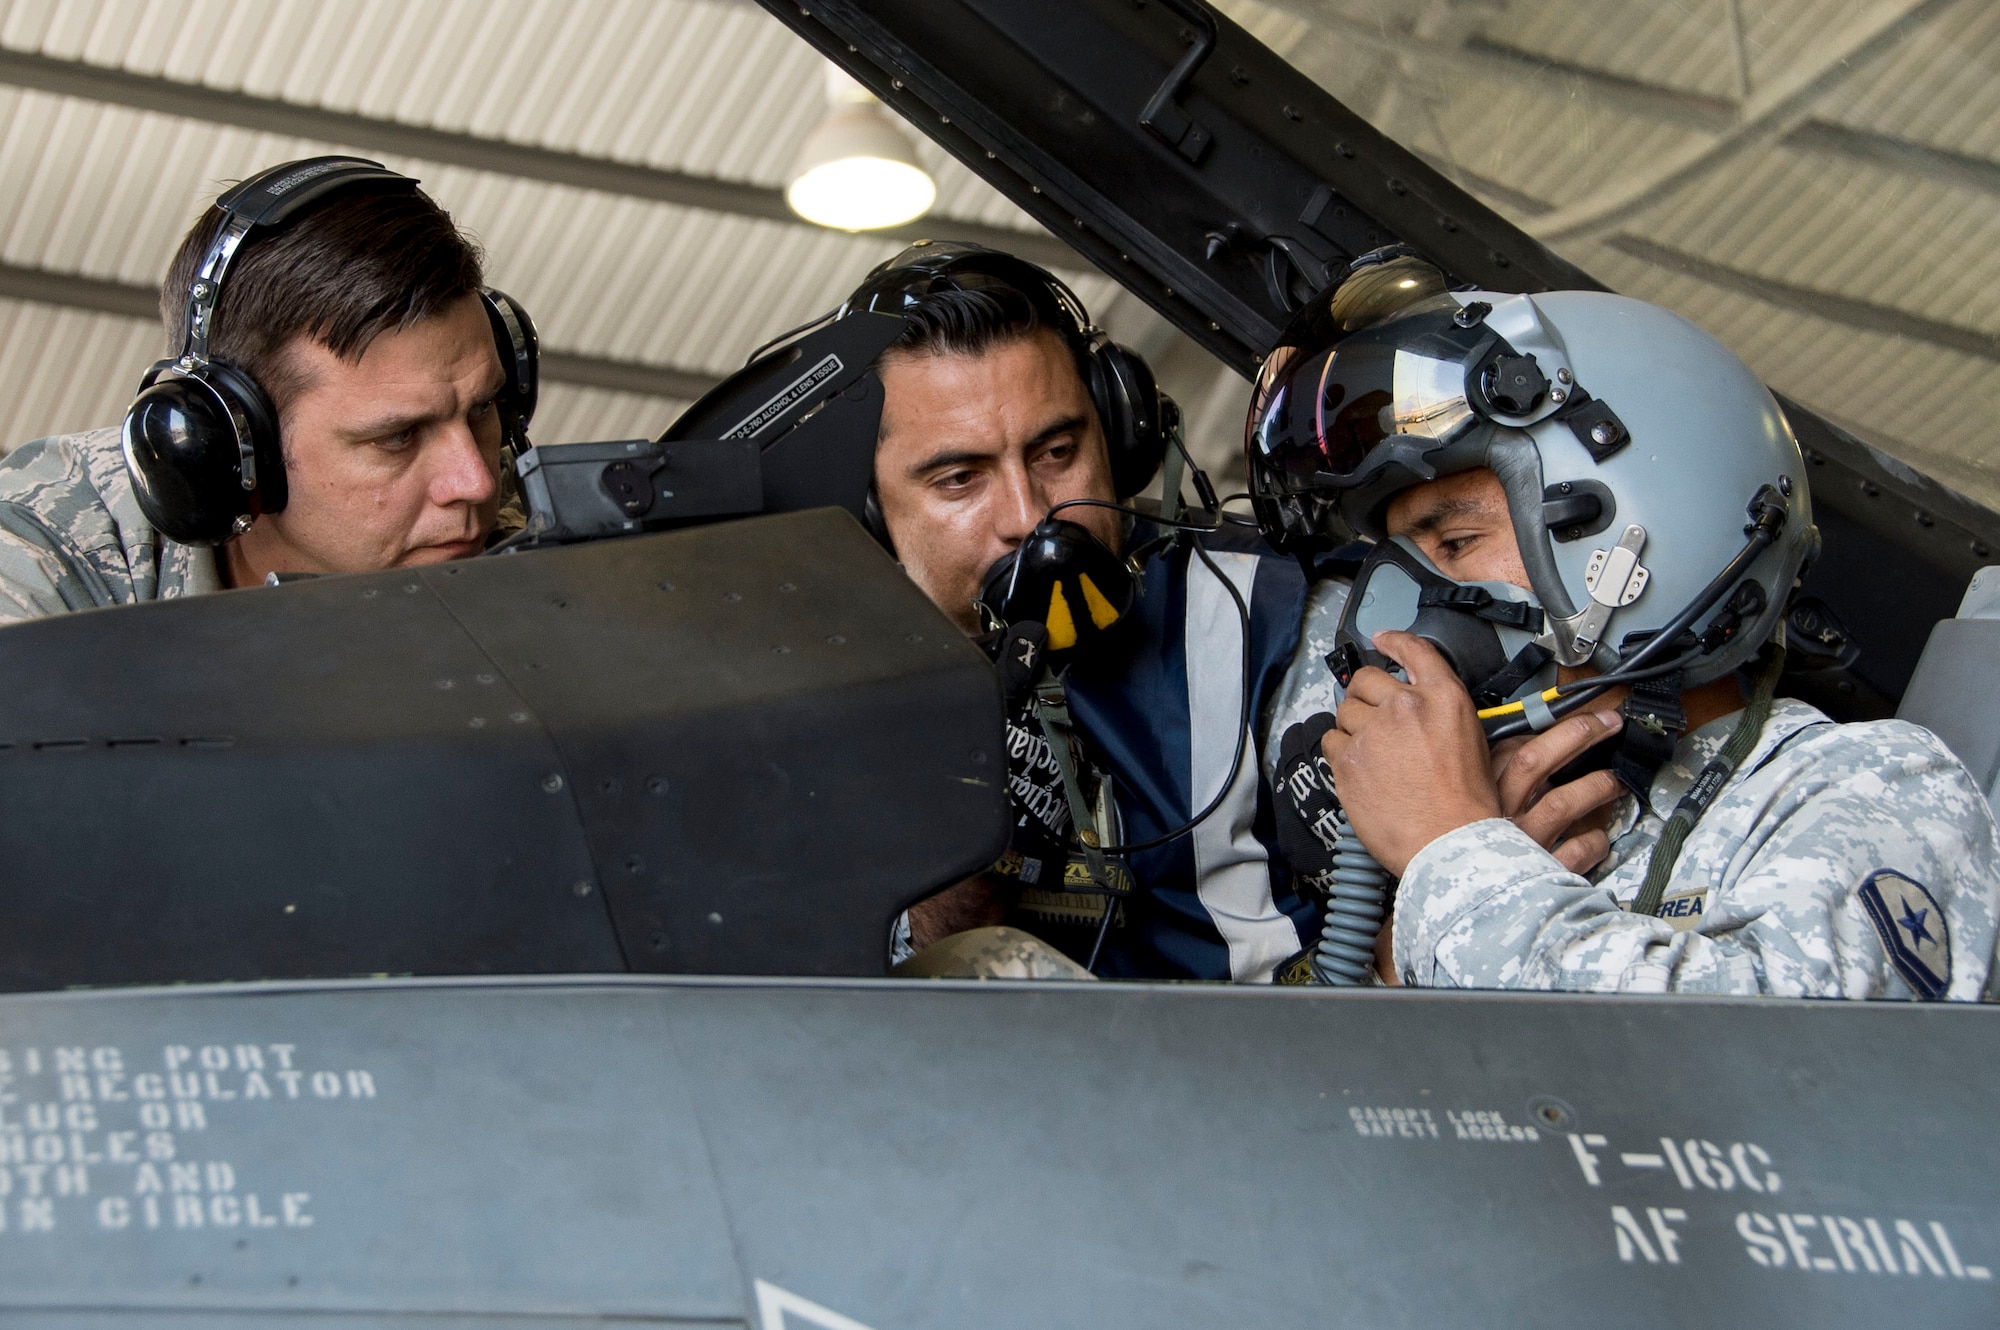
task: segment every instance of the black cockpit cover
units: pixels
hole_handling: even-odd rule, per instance
[[[1005,839],[1000,705],[989,665],[846,514],[823,510],[408,571],[315,580],[26,623],[0,634],[0,985],[7,987],[348,975],[648,971],[691,973],[882,974],[892,917],[913,899],[994,859]]]

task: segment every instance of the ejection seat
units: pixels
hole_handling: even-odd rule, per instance
[[[1966,764],[2000,817],[2000,696],[2000,585],[2000,566],[1990,566],[1974,574],[1956,618],[1937,623],[1899,707],[1898,716],[1929,728]]]

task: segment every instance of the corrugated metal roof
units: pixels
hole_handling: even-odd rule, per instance
[[[1367,0],[1224,0],[1230,14],[1392,135],[1431,158],[1523,224],[1606,193],[1678,153],[1698,152],[1797,70],[1831,63],[1835,88],[1651,201],[1557,247],[1618,288],[1668,304],[1713,329],[1770,380],[1979,499],[2000,502],[2000,460],[1984,408],[2000,394],[2000,357],[1984,342],[2000,325],[2000,9],[1972,0],[1694,0],[1668,7],[1574,0],[1505,7]],[[772,189],[823,109],[820,57],[746,0],[23,0],[0,4],[0,46],[194,85]],[[492,279],[531,307],[550,346],[578,355],[722,374],[765,338],[831,305],[896,243],[379,153],[416,175],[487,248]],[[186,224],[223,183],[290,155],[371,145],[315,142],[0,85],[0,261],[135,286],[156,282]],[[164,336],[145,320],[0,301],[0,447],[41,432],[111,421]],[[682,407],[675,399],[551,384],[536,429],[543,440],[652,434]],[[918,150],[940,181],[935,231],[956,220],[1032,230],[1032,221],[921,137]],[[1199,456],[1226,462],[1237,448],[1240,384],[1200,368],[1179,374]],[[1120,339],[1156,349],[1169,341],[1158,318],[1102,275],[1072,273],[1081,294]],[[1890,47],[1843,67],[1828,58],[1864,26],[1907,11],[1919,15]]]
[[[776,188],[802,139],[824,113],[824,61],[785,29],[742,0],[518,0],[335,4],[316,0],[25,0],[0,6],[0,46],[187,83],[702,176]],[[573,188],[370,150],[370,144],[308,141],[0,85],[0,260],[17,266],[133,284],[156,284],[187,226],[222,186],[274,161],[338,149],[366,151],[415,176],[486,248],[490,279],[530,307],[549,346],[574,354],[723,374],[756,345],[834,304],[898,242]],[[2,305],[17,344],[57,337],[75,353],[10,361],[1,448],[41,433],[114,421],[145,366],[162,353],[163,333],[138,319]],[[656,434],[686,403],[552,383],[536,419],[536,437],[551,440]],[[957,220],[1038,231],[1036,223],[920,135],[919,152],[941,185],[932,220],[941,235]],[[1087,303],[1109,306],[1118,287],[1100,274],[1068,274]],[[1158,329],[1159,320],[1134,302],[1120,303],[1119,332],[1130,338]]]

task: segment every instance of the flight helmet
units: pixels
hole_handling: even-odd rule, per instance
[[[1470,613],[1531,636],[1557,664],[1611,671],[1677,662],[1682,686],[1693,686],[1742,667],[1779,626],[1788,597],[1817,546],[1802,454],[1774,398],[1743,362],[1707,333],[1674,313],[1639,300],[1594,290],[1521,294],[1450,289],[1437,269],[1412,255],[1363,260],[1341,286],[1303,309],[1262,365],[1245,433],[1253,503],[1263,532],[1278,548],[1306,558],[1359,537],[1380,542],[1371,560],[1404,566],[1411,610]],[[1383,514],[1394,495],[1433,478],[1484,466],[1501,480],[1532,596],[1499,586],[1455,590],[1407,543],[1384,541]],[[1515,677],[1513,695],[1534,685]]]

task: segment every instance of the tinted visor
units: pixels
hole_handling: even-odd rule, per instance
[[[1403,435],[1427,452],[1458,439],[1479,419],[1468,385],[1471,374],[1498,341],[1484,326],[1461,327],[1455,320],[1461,306],[1447,294],[1427,297],[1375,324],[1341,337],[1334,327],[1297,326],[1265,361],[1256,385],[1246,441],[1249,451],[1303,485],[1341,489],[1362,483],[1375,468],[1370,459],[1384,442]]]

